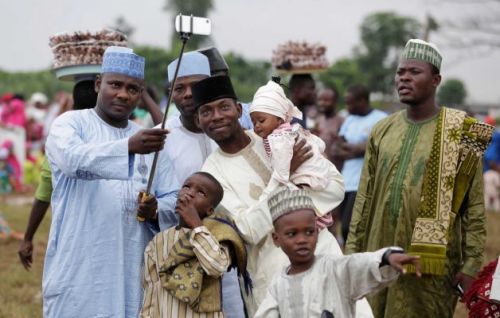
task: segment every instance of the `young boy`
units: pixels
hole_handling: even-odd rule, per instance
[[[239,273],[246,277],[246,251],[243,242],[234,228],[227,220],[214,215],[214,209],[223,198],[223,189],[219,182],[210,174],[203,172],[197,172],[186,179],[178,195],[176,210],[180,217],[179,225],[157,234],[145,249],[144,288],[144,299],[140,317],[161,317],[165,318],[200,317],[225,317],[222,311],[221,288],[221,278],[230,266],[237,265]]]
[[[275,230],[272,235],[276,245],[280,247],[288,257],[291,264],[283,269],[281,273],[275,275],[266,295],[254,318],[291,317],[340,317],[344,318],[355,317],[355,301],[368,294],[384,288],[398,277],[398,272],[405,272],[403,265],[410,264],[416,267],[416,273],[420,277],[420,268],[418,257],[407,255],[399,248],[387,248],[372,252],[362,253],[346,256],[314,255],[318,234],[315,222],[315,208],[306,190],[291,190],[283,188],[276,192],[270,197],[268,202]]]

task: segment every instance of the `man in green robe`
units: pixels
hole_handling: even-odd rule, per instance
[[[401,246],[411,254],[420,256],[424,275],[421,279],[413,275],[402,275],[395,284],[369,298],[375,317],[453,317],[459,289],[467,290],[481,265],[486,237],[484,212],[481,156],[492,134],[491,126],[478,122],[461,111],[437,106],[435,98],[436,90],[441,80],[440,69],[442,57],[435,45],[419,40],[410,40],[404,49],[395,78],[399,99],[407,108],[380,121],[373,129],[367,145],[363,170],[355,204],[346,249],[347,253],[374,251],[385,246]],[[411,273],[415,269],[410,267],[406,269]]]

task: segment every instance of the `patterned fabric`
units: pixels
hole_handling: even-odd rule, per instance
[[[458,162],[461,131],[466,112],[446,108],[442,108],[438,117],[431,150],[423,178],[421,201],[418,215],[412,237],[412,243],[409,250],[409,254],[420,255],[421,259],[421,269],[423,273],[443,275],[446,256],[447,235],[451,217],[452,198]],[[410,271],[415,272],[414,266],[407,266]]]
[[[274,193],[272,193],[268,200],[268,204],[271,215],[273,222],[282,216],[291,212],[296,211],[302,209],[310,209],[316,212],[316,209],[313,203],[306,190],[292,190],[282,187],[277,189]]]
[[[349,235],[346,246],[346,253],[373,251],[388,246],[400,246],[406,250],[411,246],[411,240],[420,208],[423,180],[426,164],[429,158],[436,129],[438,116],[419,122],[409,121],[406,111],[400,111],[381,120],[373,129],[367,144],[362,175],[354,206]],[[459,271],[474,277],[481,268],[486,235],[483,191],[482,166],[480,161],[471,171],[472,177],[468,190],[456,215],[448,227],[445,269],[444,275],[423,275],[422,279],[410,274],[401,276],[396,283],[369,298],[375,317],[452,317],[458,297],[452,286],[453,279]],[[404,160],[406,168],[400,173],[396,172]],[[406,151],[401,150],[408,142],[413,144]],[[390,212],[392,206],[398,206],[397,210]],[[400,201],[396,204],[392,201],[396,198]]]
[[[102,73],[116,73],[121,74],[140,79],[144,79],[145,58],[138,55],[134,53],[132,49],[128,48],[115,46],[111,46],[106,49],[103,56]]]
[[[435,44],[431,43],[418,39],[412,39],[407,42],[402,54],[402,59],[415,59],[424,61],[429,63],[433,65],[438,69],[440,69],[442,60],[442,56]]]
[[[464,295],[463,300],[469,310],[469,318],[496,318],[500,317],[500,300],[496,300],[491,297],[493,281],[494,281],[494,276],[499,269],[499,265],[498,258],[484,267],[482,271],[478,275],[477,279],[473,282],[471,286]]]
[[[197,313],[186,303],[179,300],[168,292],[162,285],[162,281],[159,273],[165,262],[175,243],[179,240],[180,236],[186,234],[191,236],[190,241],[204,272],[214,277],[219,277],[225,273],[230,261],[229,251],[225,246],[220,244],[206,228],[203,226],[193,230],[182,228],[172,227],[165,231],[159,232],[147,246],[144,253],[144,265],[143,282],[144,292],[143,305],[141,310],[140,317],[146,318],[220,318],[224,317],[223,311],[208,313]]]
[[[203,264],[204,258],[198,258],[190,239],[190,232],[185,232],[179,236],[179,238],[174,244],[164,264],[160,269],[160,277],[162,282],[162,286],[172,295],[181,301],[189,304],[192,309],[197,312],[222,312],[221,280],[220,277],[213,277],[205,273]],[[246,251],[242,240],[232,225],[226,221],[220,218],[208,217],[203,220],[203,224],[219,243],[223,242],[230,247],[235,257],[234,264],[243,276],[246,272]],[[208,250],[219,251],[219,244],[208,244],[203,250]]]

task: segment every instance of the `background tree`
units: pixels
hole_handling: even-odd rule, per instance
[[[438,101],[440,105],[446,105],[444,106],[454,107],[463,106],[467,95],[466,89],[464,84],[461,80],[457,79],[448,79],[442,83],[438,92]]]
[[[361,36],[361,44],[355,51],[355,58],[357,61],[359,69],[366,78],[366,83],[372,92],[378,92],[389,95],[392,95],[394,84],[394,72],[398,64],[400,51],[409,39],[417,37],[421,29],[420,23],[415,19],[410,17],[400,16],[392,12],[382,12],[369,15],[363,20],[360,28]]]
[[[200,17],[208,17],[209,13],[214,7],[212,0],[167,0],[165,10],[172,12],[172,17],[175,18],[180,12],[184,15],[192,15]],[[197,49],[210,42],[210,37],[206,36],[194,35],[193,34],[187,44],[188,51],[189,50]],[[179,39],[178,34],[174,31],[171,36],[171,49],[179,48]]]
[[[335,86],[339,93],[338,99],[339,103],[343,103],[343,97],[344,93],[348,86],[355,84],[362,84],[366,85],[366,79],[363,75],[356,60],[351,58],[344,58],[337,61],[325,72],[320,73],[319,76],[320,81],[326,86]]]

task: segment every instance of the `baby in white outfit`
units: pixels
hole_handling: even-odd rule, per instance
[[[313,190],[322,190],[327,186],[328,180],[326,174],[331,164],[323,154],[325,149],[325,143],[319,138],[297,124],[290,124],[293,117],[302,118],[302,113],[286,96],[281,86],[273,81],[269,81],[266,85],[259,88],[255,94],[250,109],[250,114],[254,127],[254,132],[263,138],[266,152],[273,168],[273,178],[279,182],[286,185],[290,188],[309,188]],[[305,139],[307,144],[312,148],[313,156],[307,160],[290,175],[290,166],[293,155],[293,148],[296,142],[301,139]],[[327,214],[328,220],[318,220],[318,226],[322,227],[332,225],[331,215]]]

